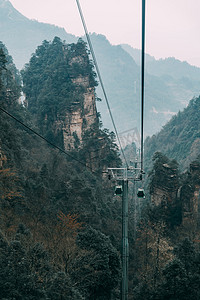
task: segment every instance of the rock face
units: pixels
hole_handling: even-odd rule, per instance
[[[35,53],[26,67],[23,73],[23,91],[26,96],[26,101],[28,101],[28,109],[35,117],[36,121],[41,133],[61,146],[68,150],[78,149],[82,148],[83,142],[83,138],[87,132],[91,132],[93,128],[99,129],[99,122],[95,102],[96,98],[95,93],[96,82],[92,64],[89,58],[86,44],[80,39],[77,44],[67,44],[63,42],[56,36],[52,42],[44,41],[42,45],[38,47]]]
[[[95,87],[91,87],[89,77],[88,75],[82,76],[84,75],[79,75],[72,79],[73,84],[78,88],[82,88],[83,92],[82,95],[82,99],[74,99],[71,103],[70,107],[66,113],[65,111],[65,116],[64,121],[58,114],[55,124],[55,129],[62,129],[64,149],[69,151],[74,149],[81,148],[83,141],[83,137],[85,133],[93,127],[99,125],[97,114],[95,91]],[[70,64],[73,68],[73,64],[84,65],[84,58],[79,56],[77,57],[73,57]]]
[[[182,225],[190,228],[197,229],[200,225],[199,217],[200,213],[200,165],[199,161],[195,161],[190,164],[190,168],[189,172],[185,174],[185,178],[181,185],[177,179],[177,173],[176,169],[171,168],[168,164],[162,164],[159,169],[159,176],[157,176],[157,180],[153,180],[153,186],[151,189],[151,201],[154,206],[160,206],[166,208],[170,208],[177,207],[180,213]]]
[[[184,225],[192,224],[192,225],[196,227],[200,225],[199,219],[200,207],[200,165],[198,162],[194,162],[190,165],[189,182],[181,187],[180,195],[180,199],[182,204],[182,221]]]
[[[72,81],[78,85],[82,86],[87,90],[84,94],[84,99],[82,104],[78,101],[72,102],[71,112],[66,113],[65,121],[63,123],[63,139],[65,150],[71,150],[77,147],[81,147],[83,139],[84,134],[93,126],[97,125],[98,123],[97,113],[95,99],[95,92],[94,88],[90,88],[89,83],[89,78],[80,76]]]
[[[176,190],[173,191],[173,193],[167,189],[158,188],[158,187],[154,189],[154,193],[151,196],[151,201],[153,205],[158,206],[161,204],[163,205],[167,205],[167,203],[170,203],[175,200],[174,199],[176,195]]]
[[[182,210],[182,216],[183,224],[185,225],[189,223],[195,223],[196,225],[197,226],[199,222],[198,219],[200,203],[199,202],[199,193],[200,187],[199,185],[195,185],[195,189],[191,198],[190,199],[186,198],[186,199],[184,198]]]
[[[83,74],[72,75],[71,78],[72,82],[78,90],[82,89],[82,99],[74,99],[71,103],[69,111],[66,112],[64,121],[62,123],[63,142],[65,150],[69,151],[74,149],[81,148],[83,141],[83,137],[87,131],[89,131],[93,127],[98,126],[99,122],[98,122],[96,105],[95,98],[95,87],[90,85],[90,76],[87,72],[83,72]],[[86,53],[82,53],[82,55],[76,55],[71,57],[68,62],[69,66],[73,69],[78,67],[85,70],[87,69],[89,63],[88,58]],[[71,46],[63,47],[64,58],[67,59],[70,55],[71,48]]]
[[[164,178],[163,182],[158,181],[157,184],[154,185],[152,189],[151,196],[151,201],[153,205],[157,206],[163,204],[161,205],[173,204],[176,200],[177,192],[178,188],[177,175],[177,170],[172,168],[167,163],[163,163],[161,167],[160,172],[161,172],[160,177]]]
[[[114,134],[101,128],[96,107],[96,96],[95,89],[97,85],[96,77],[93,64],[89,57],[86,43],[80,39],[77,44],[67,44],[56,37],[52,42],[44,41],[42,45],[37,48],[30,61],[22,72],[23,82],[23,91],[28,103],[28,110],[33,116],[35,122],[41,135],[56,145],[68,151],[76,150],[80,160],[94,170],[106,166],[110,163],[115,166],[121,163],[117,154],[117,147],[114,143]]]

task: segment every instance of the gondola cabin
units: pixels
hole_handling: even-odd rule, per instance
[[[121,195],[123,192],[122,185],[119,185],[115,187],[115,195]]]
[[[144,189],[140,188],[139,187],[137,194],[138,198],[145,198],[145,196]]]

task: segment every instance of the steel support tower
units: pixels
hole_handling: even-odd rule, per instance
[[[142,177],[141,168],[134,167],[131,167],[127,168],[108,168],[108,175],[110,179],[114,179],[121,187],[122,203],[122,270],[121,293],[121,300],[128,300],[128,267],[129,253],[128,230],[128,206],[129,202],[128,197],[128,182],[131,181],[133,182],[142,180]]]

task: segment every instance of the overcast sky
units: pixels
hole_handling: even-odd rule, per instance
[[[181,60],[185,60],[192,64],[200,67],[200,0],[146,0],[146,52],[158,58],[163,58],[173,56]],[[109,41],[113,44],[127,43],[136,48],[140,48],[141,42],[141,0],[79,0],[83,10],[89,32],[94,32],[106,35]],[[57,25],[65,28],[67,32],[80,36],[83,35],[83,31],[75,0],[10,0],[14,7],[27,17],[32,19]]]

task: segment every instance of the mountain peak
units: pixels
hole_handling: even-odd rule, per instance
[[[0,0],[0,16],[1,22],[4,21],[6,21],[8,18],[13,21],[18,21],[24,20],[28,19],[24,16],[13,7],[12,3],[8,0]]]
[[[9,0],[0,0],[0,7],[3,8],[12,7],[13,9],[13,6]]]

